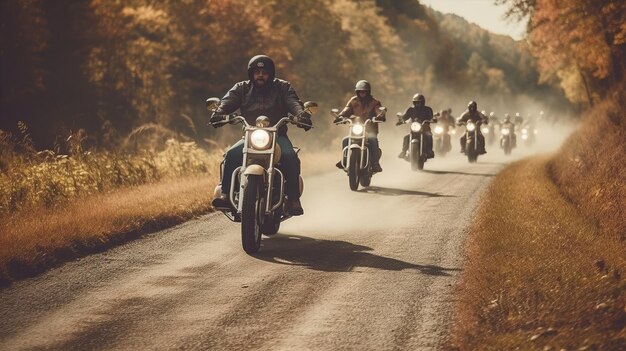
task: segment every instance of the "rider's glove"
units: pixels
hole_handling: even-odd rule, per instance
[[[338,116],[334,119],[333,123],[335,124],[343,121],[343,117],[339,116]]]
[[[310,130],[312,126],[311,114],[307,111],[305,111],[299,116],[297,121],[300,123],[298,127],[302,128],[306,131]]]
[[[377,120],[381,122],[385,122],[386,121],[386,117],[383,113],[383,115],[380,115],[376,117]]]
[[[401,126],[399,125],[405,124],[403,122],[399,120],[400,121],[396,122],[396,126]]]
[[[220,127],[224,125],[223,123],[217,123],[220,122],[227,121],[228,117],[227,115],[219,114],[216,112],[214,112],[209,121],[211,125],[215,128],[216,128]]]

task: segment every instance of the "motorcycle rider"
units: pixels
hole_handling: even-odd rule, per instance
[[[339,116],[332,122],[335,123],[341,121],[341,117],[345,118],[349,118],[354,115],[360,117],[363,122],[369,119],[375,118],[381,121],[386,121],[385,114],[378,111],[381,106],[381,102],[373,97],[371,93],[371,84],[366,80],[359,80],[355,86],[355,95],[350,99],[345,107],[339,114]],[[368,123],[365,131],[367,135],[372,162],[371,164],[372,172],[383,172],[379,162],[380,157],[379,148],[379,143],[377,138],[378,132],[378,123]],[[342,150],[346,147],[349,139],[345,138],[342,143]],[[335,166],[343,170],[342,163],[340,160]]]
[[[451,128],[449,127],[454,127],[455,123],[455,120],[451,114],[451,109],[445,109],[440,111],[440,116],[438,119],[438,123],[444,127],[444,131],[447,132]]]
[[[516,112],[514,122],[517,125],[521,127],[523,125],[524,121],[523,117],[521,116],[519,112]]]
[[[512,143],[512,147],[515,148],[516,146],[516,142],[515,125],[511,120],[510,116],[507,112],[502,123],[500,123],[500,131],[504,128],[508,128],[510,132]]]
[[[421,123],[426,120],[433,121],[433,112],[431,107],[425,105],[425,98],[423,94],[418,93],[413,96],[413,106],[408,108],[405,112],[400,121],[397,122],[396,125],[401,125],[410,119],[415,122],[415,121]],[[429,125],[428,124],[424,126],[423,134],[424,136],[424,148],[423,152],[427,158],[434,158],[433,143],[433,136]],[[409,134],[404,136],[402,150],[398,157],[400,158],[404,158],[409,146]]]
[[[461,115],[457,120],[457,124],[461,125],[469,120],[473,121],[475,123],[481,122],[488,125],[488,117],[483,114],[477,110],[477,103],[474,101],[470,101],[468,104],[468,109],[464,112]],[[486,154],[485,145],[485,140],[483,134],[478,127],[478,143],[480,146],[479,154]],[[461,152],[465,154],[466,140],[466,133],[464,133],[460,139],[461,147]]]
[[[218,108],[211,117],[210,122],[213,123],[225,120],[227,115],[239,110],[241,114],[249,124],[254,125],[257,117],[263,115],[270,119],[270,125],[274,125],[283,117],[289,115],[298,116],[298,121],[308,126],[301,126],[307,132],[312,124],[309,113],[303,109],[303,105],[296,92],[289,82],[275,77],[275,65],[272,59],[265,55],[256,55],[249,60],[247,72],[249,79],[235,84],[222,99]],[[285,177],[285,192],[287,196],[286,211],[293,216],[303,215],[303,211],[300,201],[299,177],[300,173],[300,161],[287,135],[287,126],[283,125],[278,131],[277,143],[281,149],[280,167]],[[213,199],[212,205],[217,208],[232,208],[231,204],[224,194],[229,194],[231,183],[231,176],[234,170],[242,164],[244,142],[243,137],[226,152],[225,157],[223,176],[221,183],[223,196]]]

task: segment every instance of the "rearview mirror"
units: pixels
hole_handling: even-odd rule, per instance
[[[215,112],[217,109],[219,105],[220,101],[220,99],[216,97],[212,97],[206,100],[206,106],[208,111],[211,112]]]
[[[332,108],[334,109],[331,109],[331,113],[335,116],[337,116],[339,112],[340,111],[336,108]]]
[[[304,103],[304,108],[310,112],[311,114],[315,114],[316,113],[318,108],[318,104],[316,102],[312,101],[308,101]]]
[[[383,112],[386,112],[387,110],[387,108],[383,106],[379,107],[379,110]]]
[[[399,118],[403,117],[403,113],[399,112],[398,113],[397,111],[396,116]]]

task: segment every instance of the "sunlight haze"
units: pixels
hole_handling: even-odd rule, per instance
[[[443,13],[452,13],[462,17],[471,22],[476,24],[485,29],[498,34],[508,35],[517,40],[523,39],[525,32],[525,22],[517,22],[511,19],[504,18],[507,7],[503,5],[498,6],[494,4],[494,0],[420,0],[421,3]]]

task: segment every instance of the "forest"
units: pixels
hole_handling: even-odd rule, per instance
[[[470,99],[476,99],[483,107],[502,112],[520,110],[536,105],[565,114],[588,101],[573,77],[569,77],[572,65],[557,68],[549,65],[547,57],[532,58],[536,50],[525,42],[490,33],[456,16],[439,14],[413,0],[341,1],[291,0],[252,1],[235,0],[135,1],[73,0],[65,1],[7,0],[0,3],[2,20],[0,64],[1,70],[0,128],[18,138],[27,129],[37,149],[50,149],[67,154],[63,140],[72,133],[84,130],[86,147],[118,149],[134,129],[147,126],[174,133],[202,144],[218,138],[215,131],[206,127],[205,99],[210,96],[222,96],[235,82],[246,79],[245,69],[248,59],[258,53],[268,54],[276,61],[278,76],[293,83],[302,99],[319,101],[323,112],[317,127],[325,132],[331,123],[325,123],[326,111],[344,104],[358,79],[368,79],[373,85],[375,95],[392,108],[404,109],[413,94],[420,92],[427,96],[429,105],[436,109],[452,107],[458,115]],[[606,66],[594,68],[582,62],[580,67],[591,85],[609,76]]]

